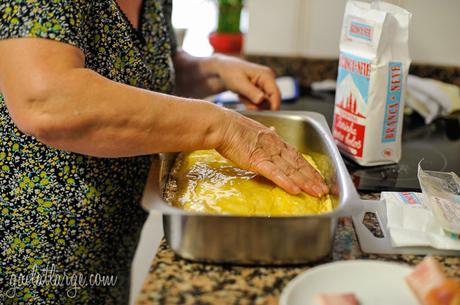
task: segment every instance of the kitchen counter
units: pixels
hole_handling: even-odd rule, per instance
[[[191,262],[176,256],[163,239],[153,261],[141,292],[137,300],[139,305],[169,304],[174,305],[198,304],[249,305],[268,305],[277,304],[280,293],[289,281],[302,272],[316,265],[339,260],[368,259],[390,261],[414,265],[421,261],[424,256],[404,255],[371,255],[361,252],[353,227],[351,218],[340,218],[337,228],[333,248],[330,256],[321,261],[307,265],[276,267],[214,265]],[[449,276],[454,276],[460,279],[460,257],[445,257],[437,256],[436,258],[443,264]],[[374,218],[370,217],[364,221],[375,235],[381,234]],[[361,196],[367,199],[374,199],[379,197],[378,193]]]

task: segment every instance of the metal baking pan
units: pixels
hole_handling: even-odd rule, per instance
[[[261,216],[243,216],[204,214],[183,210],[170,205],[159,196],[153,201],[153,208],[163,213],[163,226],[166,240],[174,252],[184,258],[196,261],[219,263],[250,264],[266,264],[273,265],[305,263],[318,260],[328,255],[332,247],[338,217],[357,214],[363,216],[364,202],[359,197],[332,137],[324,117],[318,113],[293,111],[283,111],[279,112],[241,112],[245,115],[267,126],[274,126],[279,135],[302,152],[312,155],[330,188],[335,208],[332,212],[318,215],[265,217]],[[164,194],[170,171],[178,154],[161,154],[156,164],[156,178],[155,185],[157,194]],[[359,228],[366,234],[367,228]]]

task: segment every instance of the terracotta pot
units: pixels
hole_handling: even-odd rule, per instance
[[[243,33],[222,33],[214,32],[209,35],[209,43],[213,46],[215,52],[221,53],[232,54],[237,54],[241,53],[242,48],[243,44]]]

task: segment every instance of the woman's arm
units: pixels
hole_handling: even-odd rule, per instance
[[[275,132],[239,114],[203,101],[181,98],[149,91],[114,82],[84,67],[84,56],[78,48],[50,40],[23,38],[0,41],[0,90],[4,95],[11,117],[21,131],[37,138],[40,142],[59,149],[100,157],[123,157],[149,154],[158,152],[185,151],[215,148],[226,157],[242,167],[258,172],[293,194],[303,190],[315,196],[328,191],[320,175],[290,146],[283,142]]]
[[[176,76],[176,93],[180,96],[184,96],[198,98],[202,98],[219,93],[225,90],[225,86],[215,71],[216,59],[215,57],[207,57],[205,58],[195,57],[180,49],[175,52],[173,59]]]
[[[261,108],[265,107],[267,102],[270,109],[275,110],[279,109],[280,101],[280,93],[275,81],[275,74],[270,68],[252,63],[233,57],[218,54],[205,58],[194,57],[182,50],[178,50],[175,54],[174,59],[174,63],[176,71],[177,91],[178,95],[183,96],[201,98],[215,94],[227,90],[233,91],[239,95],[241,100],[247,104],[250,108]]]
[[[84,68],[84,57],[79,49],[63,43],[39,39],[14,39],[0,42],[0,88],[4,95],[11,116],[19,128],[27,134],[34,136],[43,143],[64,150],[101,157],[118,157],[150,154],[156,152],[180,151],[217,147],[218,141],[215,134],[223,120],[224,112],[218,107],[203,101],[186,99],[140,89],[109,80],[91,70]]]

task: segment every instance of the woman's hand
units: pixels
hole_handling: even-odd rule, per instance
[[[221,55],[214,55],[215,67],[215,71],[226,89],[234,92],[238,94],[242,102],[245,103],[248,109],[265,109],[278,110],[280,106],[280,92],[275,79],[275,73],[268,67],[252,63],[233,57]]]
[[[179,96],[201,98],[219,93],[225,90],[230,90],[238,94],[242,102],[246,104],[248,109],[265,109],[278,110],[280,105],[280,93],[275,80],[275,74],[270,68],[252,63],[233,57],[218,54],[207,58],[199,58],[191,56],[182,50],[178,50],[174,57],[174,63],[176,71],[176,92]]]
[[[320,174],[307,162],[297,150],[282,140],[273,129],[264,126],[233,111],[226,111],[226,119],[221,132],[221,143],[217,148],[218,152],[235,163],[242,168],[257,172],[269,179],[290,193],[297,194],[302,191],[314,196],[321,196],[329,192],[328,188]]]
[[[221,154],[241,167],[259,173],[272,181],[287,191],[294,194],[304,191],[314,196],[320,196],[329,192],[329,190],[320,174],[305,160],[299,152],[281,139],[275,131],[264,126],[235,112],[219,109],[219,115],[210,117],[218,117],[216,127],[209,129],[214,131],[206,142],[211,144],[207,146],[217,149]],[[177,85],[178,93],[184,96],[189,95],[200,97],[218,93],[224,90],[230,90],[238,94],[243,102],[251,109],[259,109],[268,108],[274,110],[280,109],[280,93],[275,81],[275,76],[272,70],[263,66],[247,62],[237,58],[221,55],[215,55],[209,58],[194,58],[183,51],[179,50],[176,54],[174,59],[177,75]]]

